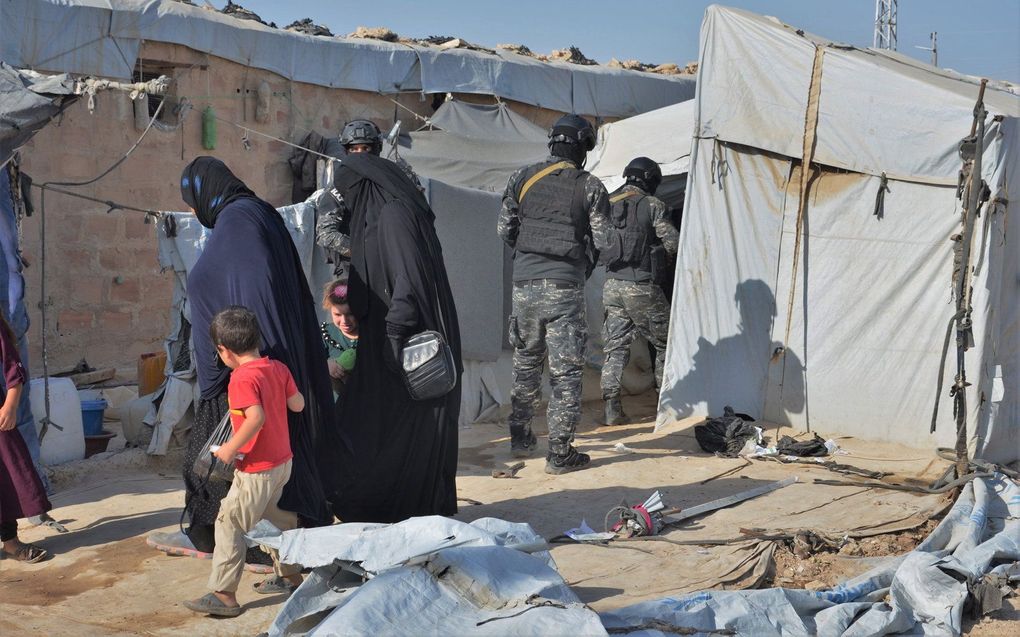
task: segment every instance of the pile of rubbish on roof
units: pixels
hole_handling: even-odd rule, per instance
[[[310,17],[295,21],[282,29],[289,31],[315,36],[369,39],[445,49],[459,48],[495,54],[495,50],[452,36],[430,36],[422,38],[404,38],[388,28],[358,26],[355,31],[344,36],[336,36],[325,26],[314,23]],[[496,48],[533,58],[542,62],[554,61],[589,66],[599,65],[598,61],[588,58],[576,45],[554,50],[547,55],[535,53],[524,44],[499,44]],[[619,61],[614,58],[608,63],[608,67],[666,75],[692,75],[697,73],[697,63],[693,62],[681,67],[675,63],[653,64],[632,60]],[[254,21],[273,28],[279,28],[275,23],[263,21],[258,14],[229,0],[226,6],[218,12],[240,19]],[[195,4],[190,0],[175,0],[187,4]],[[206,5],[207,10],[216,10],[210,6]]]

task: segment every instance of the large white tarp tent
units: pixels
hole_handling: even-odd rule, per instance
[[[859,49],[829,42],[768,18],[713,5],[707,10],[701,34],[695,132],[672,310],[667,367],[660,397],[659,424],[694,415],[719,414],[726,404],[766,420],[829,432],[929,446],[949,444],[956,438],[951,406],[945,395],[935,436],[928,435],[944,338],[953,313],[953,235],[961,231],[957,188],[960,140],[969,134],[979,87],[976,79],[925,65],[893,52]],[[1020,458],[1020,253],[1015,192],[1020,184],[1020,102],[1012,85],[991,82],[984,98],[989,113],[981,173],[992,193],[982,210],[974,239],[973,320],[974,347],[967,353],[970,442],[985,459],[1009,462]],[[955,367],[951,359],[944,373],[945,389],[952,385]],[[803,225],[796,223],[803,193]],[[802,165],[812,166],[803,184]]]

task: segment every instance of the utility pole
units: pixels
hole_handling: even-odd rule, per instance
[[[937,32],[931,32],[930,35],[931,43],[931,47],[927,47],[915,46],[915,48],[931,52],[931,62],[932,66],[938,66],[937,43]]]
[[[873,48],[897,50],[897,0],[876,0],[876,9],[875,26],[873,44]]]

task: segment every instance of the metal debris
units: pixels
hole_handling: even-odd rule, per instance
[[[308,35],[331,37],[334,35],[327,27],[313,23],[312,18],[304,18],[306,19],[296,21],[285,27],[284,30],[300,33]]]

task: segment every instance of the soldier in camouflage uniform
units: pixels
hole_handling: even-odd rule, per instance
[[[326,249],[334,266],[334,276],[338,279],[347,280],[347,268],[350,261],[350,232],[346,218],[346,207],[338,193],[329,186],[315,200],[317,219],[315,231],[317,244]],[[379,156],[382,150],[382,132],[371,120],[354,120],[345,124],[340,136],[340,143],[348,154],[367,152]],[[424,192],[418,176],[407,162],[398,156],[396,162],[418,188]]]
[[[623,424],[627,418],[620,398],[622,373],[628,362],[631,343],[637,335],[644,337],[656,350],[654,371],[656,388],[661,386],[668,330],[670,305],[656,278],[655,270],[665,267],[665,259],[675,257],[678,247],[678,232],[671,222],[666,205],[653,195],[662,179],[660,167],[649,158],[639,157],[630,162],[623,173],[627,184],[610,196],[612,231],[616,238],[617,251],[602,253],[600,263],[606,266],[607,277],[604,285],[603,304],[605,309],[604,334],[605,361],[601,377],[602,396],[605,401],[606,425]]]
[[[587,331],[584,285],[609,237],[608,194],[599,180],[581,168],[588,152],[594,147],[595,134],[590,124],[576,115],[563,116],[551,129],[549,144],[552,156],[542,162],[519,169],[511,176],[505,192],[498,224],[498,234],[513,250],[513,305],[509,325],[509,339],[514,348],[513,367],[512,413],[510,417],[511,451],[515,457],[528,457],[538,445],[530,425],[541,398],[543,365],[548,352],[551,396],[548,406],[549,449],[545,471],[554,475],[582,468],[590,462],[589,455],[580,453],[571,445],[581,413],[582,378]]]

